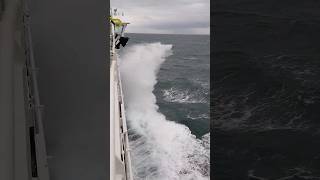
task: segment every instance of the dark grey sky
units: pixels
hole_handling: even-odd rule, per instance
[[[125,16],[125,19],[131,23],[128,27],[127,31],[134,33],[154,33],[177,34],[209,34],[210,10],[210,0],[111,0],[111,8],[117,8],[120,12],[124,12]]]

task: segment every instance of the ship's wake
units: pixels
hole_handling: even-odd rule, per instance
[[[125,53],[120,57],[120,65],[126,109],[126,115],[129,123],[130,145],[135,180],[143,179],[154,180],[194,180],[209,179],[209,140],[209,134],[205,135],[202,139],[197,139],[186,126],[166,119],[164,115],[158,111],[159,107],[156,103],[156,98],[153,92],[154,86],[157,82],[157,74],[161,65],[167,57],[172,54],[172,45],[164,45],[160,43],[150,43],[148,44],[137,44],[127,48]]]

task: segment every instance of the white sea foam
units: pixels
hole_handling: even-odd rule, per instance
[[[197,60],[199,58],[194,57],[190,56],[192,57],[184,57],[181,59],[188,60]]]
[[[194,119],[192,120],[199,119],[209,119],[209,115],[207,114],[203,114],[197,115],[195,116],[190,113],[190,114],[187,115],[188,120],[189,119]]]
[[[205,98],[200,95],[202,93],[198,92],[191,92],[188,90],[181,90],[173,88],[171,88],[163,91],[164,100],[168,102],[173,102],[186,104],[193,103],[205,103],[207,102]]]
[[[126,108],[126,113],[131,133],[130,143],[133,167],[136,180],[144,179],[153,180],[196,180],[209,179],[209,147],[208,134],[201,139],[196,138],[185,125],[180,124],[167,120],[165,116],[158,111],[155,94],[153,94],[154,86],[157,82],[156,76],[161,65],[166,60],[164,59],[172,54],[172,45],[164,45],[160,43],[152,43],[148,44],[138,44],[127,48],[125,53],[121,57],[120,64]]]

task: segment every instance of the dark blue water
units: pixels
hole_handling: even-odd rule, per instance
[[[215,9],[214,14],[213,29],[215,33],[212,67],[213,89],[212,103],[213,107],[213,124],[215,136],[214,140],[213,173],[216,180],[227,179],[241,180],[246,179],[286,179],[290,180],[305,179],[320,179],[320,138],[319,134],[320,104],[320,53],[320,38],[319,34],[320,26],[319,1],[275,0],[266,1],[246,0],[233,0],[227,1],[219,0],[214,2]]]

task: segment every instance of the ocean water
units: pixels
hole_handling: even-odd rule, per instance
[[[320,103],[320,22],[320,2],[316,1],[276,0],[265,1],[247,0],[232,0],[228,1],[218,0],[214,1],[213,26],[215,36],[214,47],[212,55],[213,59],[211,66],[213,75],[213,93],[212,100],[214,136],[213,173],[216,180],[244,180],[248,179],[261,180],[293,180],[320,179],[320,115],[319,111]]]
[[[135,175],[135,179],[166,180],[184,179],[188,180],[209,179],[210,175],[209,171],[210,167],[209,163],[210,159],[209,108],[209,79],[210,73],[209,60],[209,36],[201,35],[163,35],[141,34],[128,34],[130,39],[128,44],[120,53],[120,69],[122,78],[127,117],[129,128],[129,135],[133,167]]]

